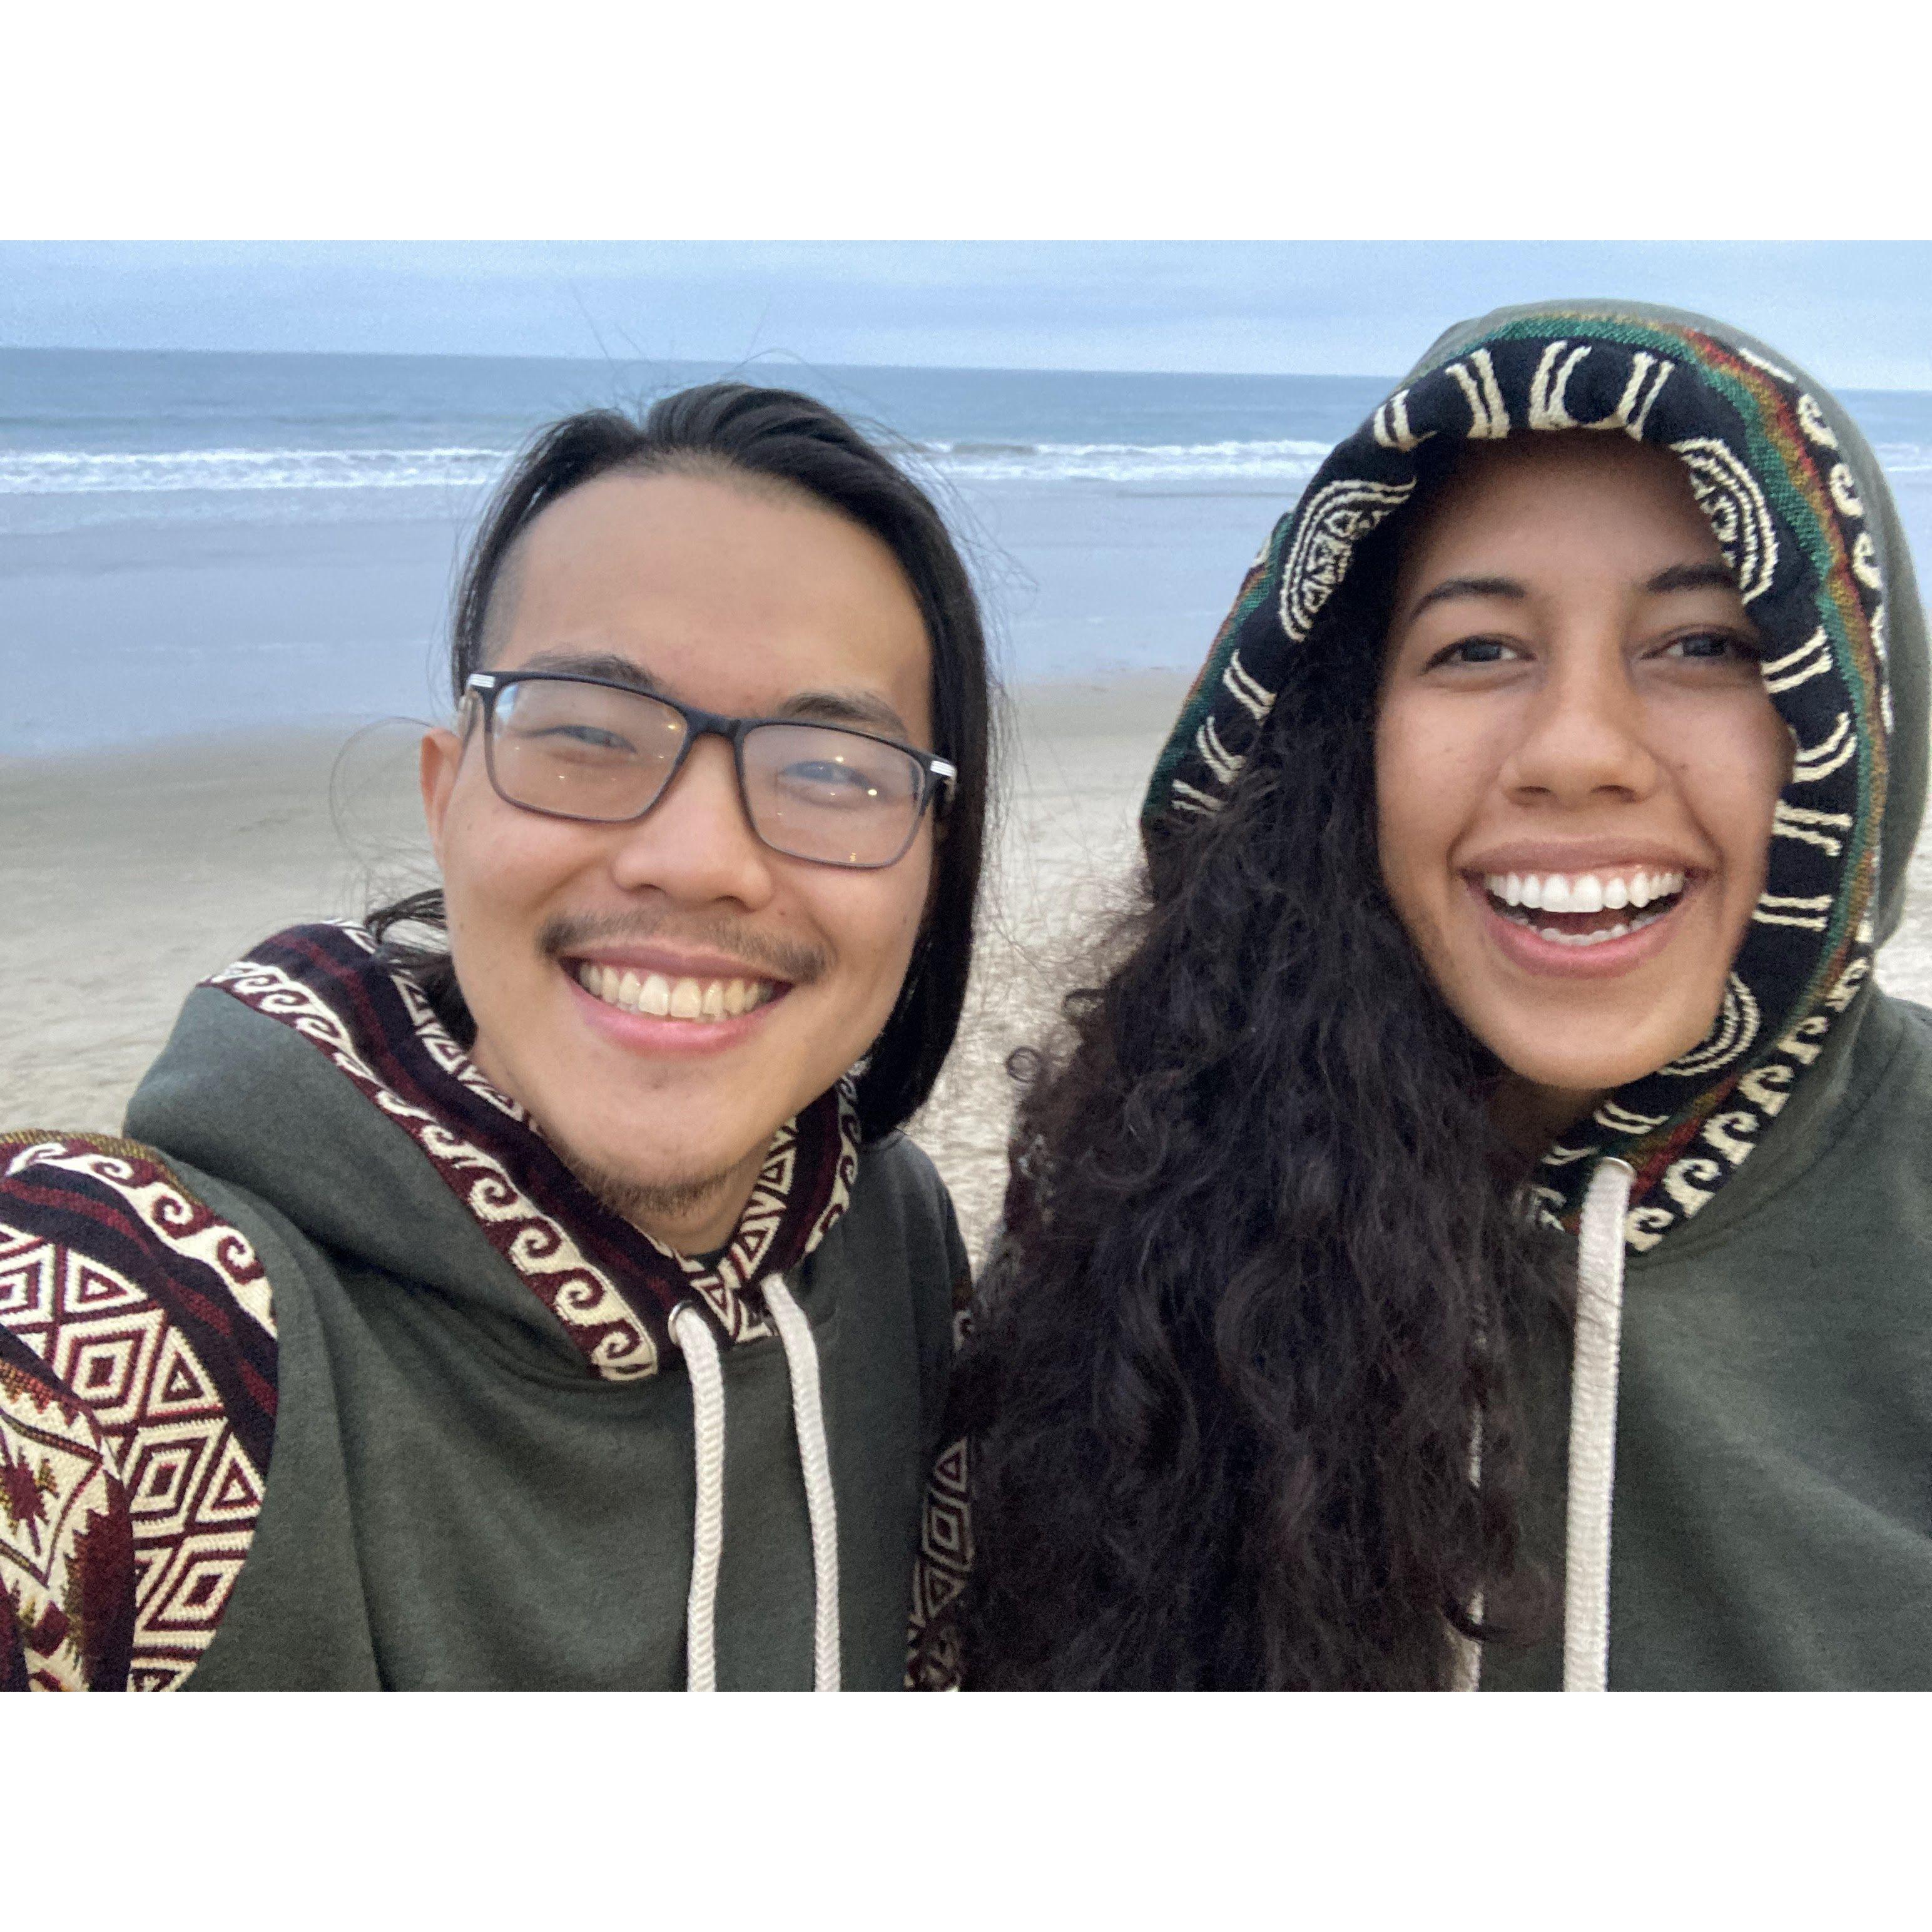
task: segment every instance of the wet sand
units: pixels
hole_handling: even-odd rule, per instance
[[[132,1088],[160,1048],[188,987],[275,928],[305,919],[347,916],[430,875],[415,785],[416,728],[398,722],[346,737],[340,726],[0,764],[0,803],[8,917],[0,926],[0,1120],[8,1126],[115,1129]],[[1005,1057],[1047,1024],[1083,935],[1121,896],[1135,860],[1134,823],[1147,774],[1186,686],[1183,677],[1152,673],[1085,684],[1029,687],[1014,700],[1001,816],[973,992],[955,1057],[913,1131],[946,1176],[975,1254],[999,1209],[1011,1102]],[[1904,928],[1881,957],[1880,978],[1894,992],[1932,1004],[1932,839],[1913,860],[1915,886]]]

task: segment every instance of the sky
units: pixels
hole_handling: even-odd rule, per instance
[[[1750,242],[0,242],[0,346],[637,357],[733,362],[772,350],[825,364],[1390,375],[1406,368],[1448,323],[1504,303],[1565,296],[1629,296],[1712,313],[1762,338],[1836,387],[1932,389],[1932,243]]]

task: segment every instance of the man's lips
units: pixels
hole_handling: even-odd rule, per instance
[[[568,969],[586,963],[636,974],[640,978],[652,973],[669,980],[760,980],[776,985],[790,984],[790,975],[773,970],[770,966],[723,952],[677,948],[658,943],[597,944],[564,950],[557,956]]]
[[[572,1001],[586,1024],[596,1034],[626,1051],[650,1055],[706,1055],[725,1051],[750,1038],[767,1023],[774,1006],[791,992],[790,986],[740,977],[699,981],[688,975],[673,982],[660,975],[617,974],[614,968],[560,963]]]

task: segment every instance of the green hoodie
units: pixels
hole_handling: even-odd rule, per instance
[[[444,1032],[414,982],[386,966],[357,928],[309,927],[280,935],[190,995],[171,1041],[131,1102],[125,1143],[34,1132],[0,1140],[0,1684],[212,1688],[650,1688],[686,1682],[688,1640],[712,1644],[720,1688],[896,1687],[901,1683],[920,1501],[950,1366],[951,1308],[965,1261],[944,1188],[922,1154],[898,1135],[862,1148],[842,1088],[781,1130],[734,1240],[716,1256],[676,1256],[600,1207]],[[703,1439],[722,1450],[714,1604],[691,1603],[699,1512],[692,1350],[718,1365]],[[804,1335],[774,1305],[788,1282]],[[830,1452],[823,1480],[806,1475],[818,1442]]]
[[[1834,399],[1773,350],[1702,317],[1594,300],[1504,310],[1445,334],[1358,434],[1336,449],[1257,561],[1156,769],[1145,821],[1155,842],[1174,814],[1216,810],[1363,537],[1400,511],[1442,443],[1591,428],[1670,447],[1681,457],[1766,644],[1766,685],[1797,746],[1792,778],[1778,806],[1766,884],[1709,1039],[1683,1059],[1614,1094],[1544,1158],[1534,1190],[1541,1214],[1582,1243],[1575,1402],[1568,1335],[1532,1365],[1531,1544],[1566,1586],[1565,1636],[1527,1649],[1488,1646],[1479,1666],[1484,1688],[1594,1688],[1605,1666],[1610,1688],[1932,1687],[1932,1013],[1883,994],[1870,978],[1874,952],[1897,928],[1927,782],[1925,620],[1889,490],[1864,437]]]

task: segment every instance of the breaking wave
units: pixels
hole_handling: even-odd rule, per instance
[[[0,496],[473,488],[492,482],[509,456],[508,451],[464,447],[416,449],[203,449],[146,452],[0,451]],[[1327,453],[1326,444],[1300,440],[1178,445],[935,441],[912,446],[916,460],[961,482],[1196,482],[1234,480],[1293,482],[1306,478]]]

